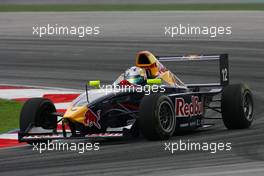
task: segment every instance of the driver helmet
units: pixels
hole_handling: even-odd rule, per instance
[[[145,85],[147,81],[147,75],[145,70],[139,67],[134,66],[130,68],[125,71],[124,78],[126,80],[132,84],[141,85]]]

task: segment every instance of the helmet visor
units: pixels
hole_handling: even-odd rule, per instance
[[[143,76],[137,75],[136,76],[132,76],[128,77],[127,78],[126,80],[133,84],[137,84],[141,85],[144,84],[145,81]]]

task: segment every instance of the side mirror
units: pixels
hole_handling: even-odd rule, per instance
[[[93,81],[89,81],[88,85],[92,87],[99,88],[100,88],[100,80],[91,80]]]
[[[156,79],[147,79],[147,84],[151,85],[158,84],[162,84],[162,80],[158,78]]]

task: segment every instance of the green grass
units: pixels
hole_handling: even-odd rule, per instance
[[[0,12],[18,12],[29,11],[36,12],[55,11],[59,12],[68,11],[158,11],[177,10],[181,11],[190,10],[217,10],[233,10],[237,11],[246,10],[259,10],[264,11],[264,3],[243,3],[241,4],[149,4],[151,5],[146,4],[142,5],[136,4],[118,5],[120,4],[111,4],[95,5],[97,4],[90,5],[86,4],[74,5],[60,5],[62,4],[54,5],[0,5]]]
[[[0,99],[0,133],[6,132],[10,130],[12,130],[18,128],[19,120],[19,114],[22,107],[22,103],[17,102],[13,101],[5,100]]]

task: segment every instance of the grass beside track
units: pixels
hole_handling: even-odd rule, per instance
[[[6,132],[10,130],[12,130],[18,128],[19,120],[19,114],[22,107],[22,103],[17,102],[13,101],[0,99],[0,133]]]
[[[232,3],[224,4],[219,4],[142,4],[125,4],[127,5],[121,4],[103,4],[97,5],[99,4],[89,4],[67,5],[59,4],[53,5],[49,4],[37,5],[0,5],[0,12],[23,12],[27,11],[36,12],[47,12],[52,11],[56,12],[77,11],[175,11],[173,10],[180,11],[201,11],[199,10],[206,11],[216,11],[220,10],[235,11],[246,11],[248,10],[253,11],[257,10],[258,11],[264,11],[264,3],[253,3],[231,4]]]

